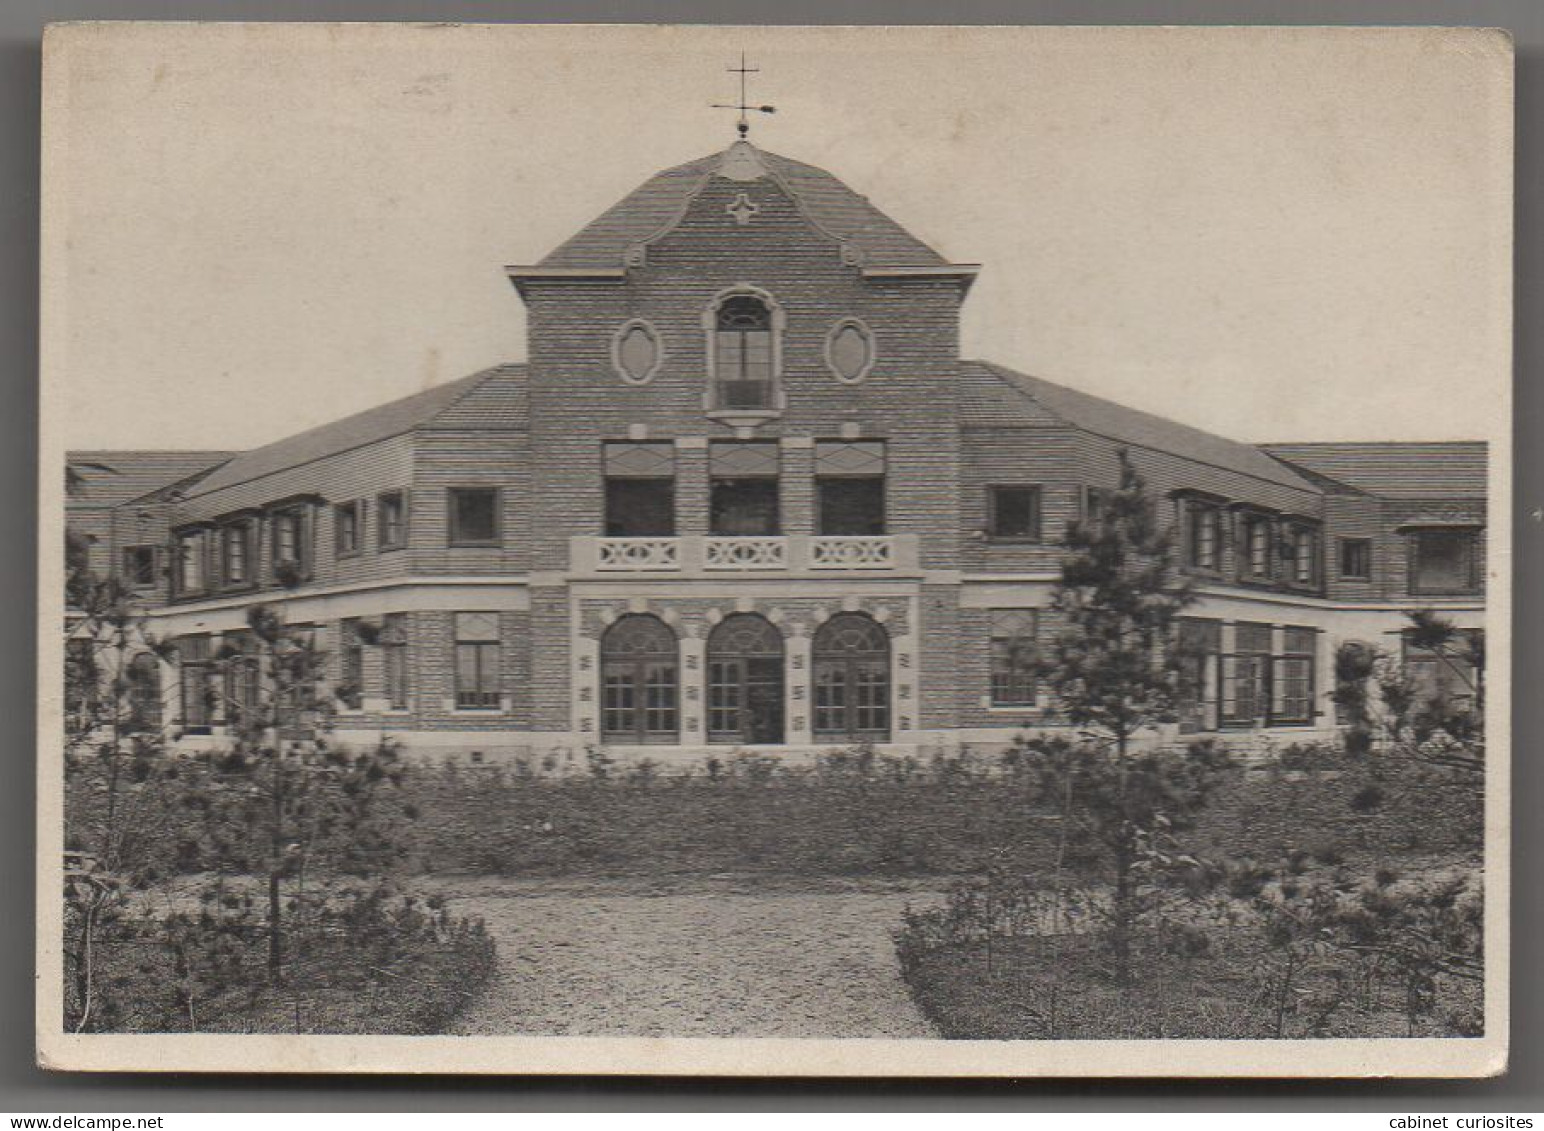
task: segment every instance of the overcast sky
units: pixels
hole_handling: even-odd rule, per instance
[[[79,29],[53,58],[52,153],[46,365],[56,379],[47,408],[68,447],[249,447],[525,353],[523,310],[501,267],[535,261],[657,170],[725,147],[734,117],[706,106],[738,94],[727,68],[745,48],[757,67],[751,100],[778,105],[751,135],[764,148],[828,169],[946,256],[984,266],[965,309],[964,352],[1245,440],[1494,436],[1507,393],[1511,87],[1501,41],[1478,33],[1035,29],[572,29],[187,25],[179,29]]]

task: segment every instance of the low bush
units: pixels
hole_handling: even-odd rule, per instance
[[[555,765],[474,766],[406,764],[400,783],[384,796],[372,823],[390,826],[402,854],[385,864],[395,873],[489,873],[546,876],[745,872],[817,875],[958,875],[977,872],[996,854],[1021,871],[1045,870],[1054,863],[1060,818],[1054,807],[1040,800],[1022,763],[984,755],[898,757],[862,749],[833,751],[814,765],[793,766],[768,757],[728,753],[683,773],[605,763],[568,774]],[[1379,773],[1365,760],[1344,770],[1232,769],[1221,774],[1186,837],[1198,854],[1227,859],[1270,859],[1337,848],[1349,864],[1376,864],[1388,854],[1479,854],[1482,826],[1480,801],[1473,791],[1453,788],[1443,770]],[[221,842],[210,836],[200,777],[215,771],[193,760],[173,760],[161,779],[126,786],[124,803],[136,806],[135,842],[125,847],[140,863],[135,875],[160,880],[262,859],[266,844],[245,842],[227,825]],[[66,825],[71,847],[83,847],[103,800],[98,775],[88,767],[68,780]],[[352,857],[346,825],[319,831],[313,856],[339,870]]]
[[[425,900],[381,888],[337,891],[292,900],[285,963],[280,978],[270,977],[266,932],[256,885],[220,879],[195,889],[176,891],[166,903],[132,896],[97,921],[89,959],[99,966],[90,982],[67,976],[63,1019],[67,1031],[420,1034],[443,1032],[452,1017],[492,976],[496,948],[480,920],[455,916],[439,896]],[[81,931],[79,907],[67,903],[66,938]]]
[[[980,878],[952,889],[944,905],[906,912],[895,938],[900,968],[917,1004],[945,1037],[963,1039],[1267,1039],[1280,1038],[1474,1036],[1483,1032],[1480,884],[1472,875],[1449,875],[1402,883],[1388,871],[1362,884],[1325,870],[1308,877],[1248,864],[1249,882],[1217,884],[1218,898],[1179,905],[1132,937],[1125,979],[1084,896],[1073,900],[1008,877]]]

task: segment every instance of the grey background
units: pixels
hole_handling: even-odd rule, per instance
[[[6,0],[0,7],[0,209],[0,353],[9,363],[0,375],[7,411],[0,415],[0,565],[11,600],[0,613],[10,633],[0,656],[0,721],[8,754],[0,791],[0,865],[7,910],[0,927],[0,1111],[23,1113],[339,1110],[1096,1110],[1217,1110],[1516,1111],[1544,1109],[1544,988],[1537,977],[1544,898],[1535,870],[1544,857],[1535,820],[1542,768],[1533,754],[1544,720],[1544,702],[1527,690],[1541,685],[1540,648],[1523,626],[1539,624],[1544,523],[1544,451],[1529,442],[1544,409],[1536,374],[1544,347],[1538,302],[1544,261],[1537,194],[1544,123],[1544,6],[1536,0],[1406,0],[1144,3],[1131,0],[960,0],[948,6],[916,0],[685,0],[630,4],[600,0],[418,0]],[[1517,230],[1515,579],[1513,1053],[1510,1075],[1496,1081],[1305,1082],[800,1082],[481,1078],[472,1079],[63,1075],[33,1068],[33,908],[36,519],[38,123],[41,31],[45,22],[86,19],[768,23],[1446,24],[1509,27],[1517,43]]]

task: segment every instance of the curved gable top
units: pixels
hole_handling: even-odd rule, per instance
[[[537,266],[542,271],[612,270],[622,268],[628,250],[668,232],[681,220],[692,197],[715,175],[745,182],[770,176],[786,190],[810,222],[836,240],[854,247],[865,263],[877,267],[947,267],[949,262],[835,177],[821,169],[755,148],[742,140],[725,151],[659,172],[543,259]]]

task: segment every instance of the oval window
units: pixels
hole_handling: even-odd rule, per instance
[[[653,376],[659,365],[662,353],[656,333],[646,323],[634,322],[626,325],[619,331],[614,343],[614,358],[616,369],[625,381],[635,384],[645,383]]]
[[[874,361],[873,337],[866,327],[857,321],[849,320],[836,325],[828,340],[828,360],[833,373],[843,382],[856,382],[866,376]]]

